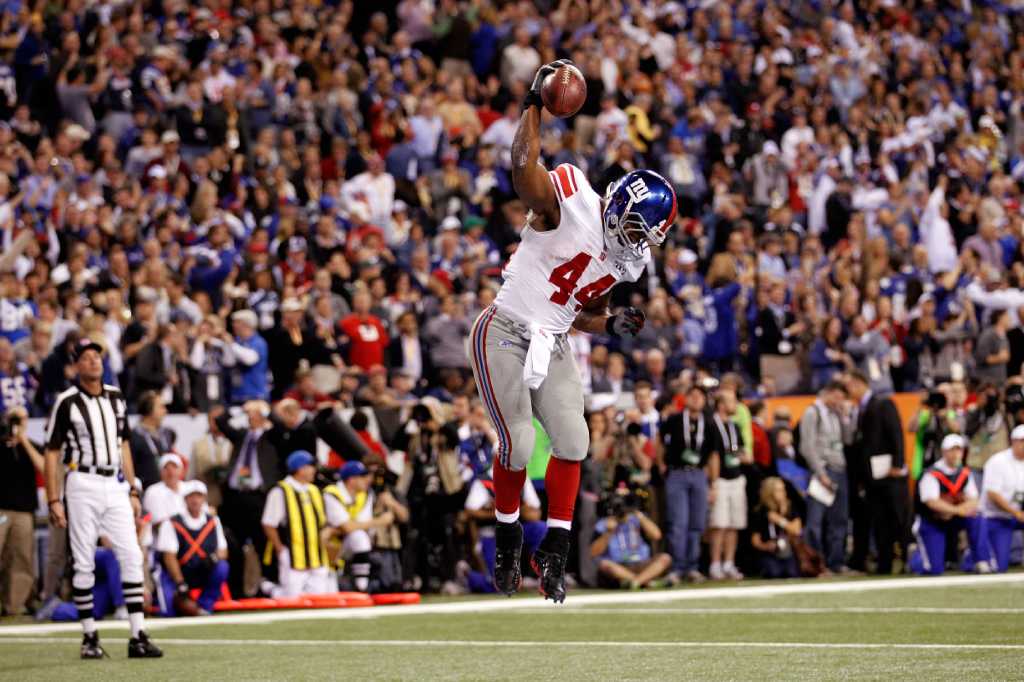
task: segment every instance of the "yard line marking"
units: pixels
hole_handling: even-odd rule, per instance
[[[529,610],[565,611],[575,607],[626,604],[661,604],[684,601],[833,593],[866,592],[893,589],[972,587],[1024,583],[1024,573],[1007,574],[841,580],[831,581],[815,580],[751,586],[732,585],[708,588],[685,588],[647,592],[616,592],[570,596],[570,607],[545,603],[538,595],[533,600],[484,597],[480,599],[433,604],[222,614],[206,617],[189,617],[162,619],[146,619],[147,630],[175,627],[245,624],[266,624],[291,621],[360,619],[396,616],[479,613]],[[0,639],[9,635],[35,635],[66,632],[81,632],[80,625],[74,622],[42,624],[0,626]],[[123,630],[129,627],[127,621],[99,621],[96,626],[104,630]]]
[[[556,610],[525,607],[522,611],[532,613],[557,614],[564,613],[605,615],[609,614],[620,615],[640,614],[645,615],[667,614],[706,615],[735,615],[838,614],[969,614],[1024,614],[1024,608],[976,607],[829,607],[726,608],[688,608],[675,607],[659,608],[631,608],[627,606],[619,609],[605,608],[576,607],[560,608]]]
[[[374,640],[370,639],[352,640],[211,639],[193,639],[168,638],[159,640],[159,644],[174,646],[312,646],[403,647],[432,647],[525,648],[551,647],[594,648],[718,648],[861,649],[886,649],[963,650],[1004,650],[1011,651],[1024,650],[1024,644],[916,643],[846,643],[790,642],[656,641],[554,641],[550,640],[532,641],[433,640]],[[68,637],[12,637],[0,639],[0,644],[34,644],[77,643],[76,639]]]

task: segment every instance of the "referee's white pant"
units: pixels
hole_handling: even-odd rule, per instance
[[[128,613],[143,612],[143,559],[136,533],[135,522],[129,496],[129,484],[114,477],[106,477],[96,474],[73,471],[67,475],[64,492],[74,573],[72,583],[74,601],[79,613],[79,620],[93,617],[93,589],[95,581],[95,553],[99,536],[107,536],[120,565],[126,606]]]

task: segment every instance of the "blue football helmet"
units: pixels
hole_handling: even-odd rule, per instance
[[[645,259],[650,245],[661,245],[675,220],[677,209],[676,195],[671,184],[659,174],[649,170],[635,170],[609,185],[606,191],[603,218],[606,247],[613,258],[628,261],[638,261]]]

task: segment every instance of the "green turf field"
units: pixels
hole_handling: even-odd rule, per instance
[[[966,585],[923,588],[919,578],[912,589],[875,589],[869,581],[858,581],[859,591],[746,596],[746,586],[723,592],[691,589],[634,595],[575,591],[563,607],[540,603],[540,598],[431,600],[416,613],[402,613],[402,607],[383,607],[352,613],[287,614],[301,619],[264,623],[239,623],[240,618],[210,618],[195,626],[155,623],[152,632],[167,654],[160,661],[127,661],[123,625],[101,632],[112,660],[81,662],[77,656],[78,635],[74,632],[0,627],[0,678],[14,680],[156,680],[301,679],[396,680],[800,680],[835,679],[1024,680],[1024,574],[1007,582],[974,581]]]

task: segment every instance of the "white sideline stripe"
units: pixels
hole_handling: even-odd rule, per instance
[[[238,646],[242,647],[281,646],[320,647],[324,646],[387,647],[430,647],[525,648],[552,647],[597,648],[712,648],[866,649],[986,650],[1024,650],[1024,644],[866,643],[774,642],[671,641],[654,642],[632,641],[550,641],[414,640],[307,640],[193,639],[159,639],[159,644],[175,646]],[[71,637],[12,637],[0,639],[0,644],[47,644],[77,642]]]
[[[664,590],[647,592],[615,592],[569,596],[570,607],[605,606],[620,604],[662,604],[683,601],[836,593],[866,592],[895,589],[970,587],[1024,583],[1024,573],[975,575],[822,581],[817,580],[750,586],[729,585],[724,587]],[[547,608],[552,611],[569,611],[563,606],[549,604],[537,597],[532,600],[495,597],[435,604],[408,605],[223,614],[207,617],[187,617],[168,619],[147,619],[147,629],[154,630],[169,627],[180,627],[243,624],[263,624],[292,621],[361,619],[394,616],[483,613]],[[34,635],[81,631],[78,622],[0,626],[0,639],[9,635]],[[101,630],[121,630],[129,628],[127,621],[101,621],[96,624]]]
[[[604,615],[611,614],[625,616],[635,614],[645,615],[674,614],[697,615],[751,615],[766,614],[770,615],[801,614],[936,614],[955,615],[978,614],[1024,614],[1024,608],[980,607],[947,608],[941,607],[798,607],[756,608],[631,608],[627,607],[615,609],[609,608],[565,608],[540,610],[533,607],[522,610],[540,614],[587,614]]]

